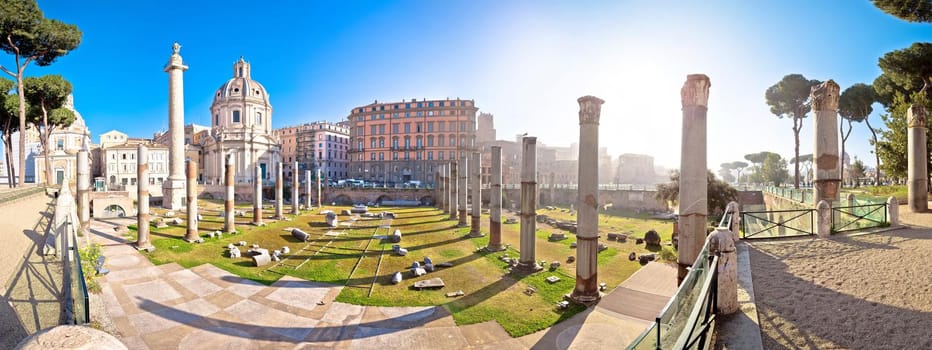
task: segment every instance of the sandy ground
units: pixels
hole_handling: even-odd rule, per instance
[[[53,257],[45,258],[38,253],[44,241],[44,236],[48,221],[44,213],[48,211],[53,200],[45,195],[37,195],[0,206],[0,240],[3,244],[3,252],[0,256],[0,284],[3,288],[0,297],[0,349],[11,349],[23,338],[41,329],[57,325],[60,319],[60,304],[59,300],[61,277],[60,259]]]
[[[932,228],[904,229],[857,236],[841,236],[828,239],[810,239],[773,243],[754,242],[750,254],[764,349],[932,349]]]

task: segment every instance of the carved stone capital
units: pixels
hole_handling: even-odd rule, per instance
[[[578,102],[580,107],[579,114],[579,118],[580,124],[598,124],[600,119],[601,107],[605,100],[589,95],[578,98]]]
[[[689,74],[681,90],[681,103],[683,108],[693,106],[709,107],[708,106],[709,89],[711,85],[709,77],[703,74]]]
[[[831,79],[811,88],[811,93],[812,107],[814,111],[827,110],[836,111],[838,108],[840,86]]]
[[[925,128],[927,124],[927,119],[926,112],[925,108],[920,105],[912,104],[907,111],[908,128],[913,128],[920,127]]]

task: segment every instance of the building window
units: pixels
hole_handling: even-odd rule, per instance
[[[370,128],[370,135],[372,135],[376,134],[376,130],[377,126],[375,125],[371,125]]]
[[[434,132],[434,122],[428,122],[427,125],[427,132]]]
[[[404,154],[404,160],[408,160],[410,159],[409,154],[410,156],[410,153],[406,151]]]
[[[379,153],[378,159],[381,160],[379,161],[384,160],[384,153],[380,152]]]
[[[410,133],[411,125],[411,123],[405,123],[404,126],[404,132],[406,133]]]
[[[381,148],[385,147],[384,143],[385,140],[382,136],[381,138],[380,136],[379,141],[378,147]]]
[[[218,114],[216,115],[215,116],[215,125],[219,125],[219,114]]]
[[[422,127],[421,123],[416,123],[416,132],[420,133],[421,131],[422,133]]]
[[[440,151],[439,153],[438,151],[438,156],[439,160],[444,160],[444,152]]]
[[[428,111],[428,116],[434,116],[434,111]]]
[[[428,135],[427,138],[427,146],[430,147],[434,146],[434,139],[433,135]]]
[[[399,133],[399,124],[397,123],[393,123],[392,126],[392,132],[395,133]]]
[[[256,112],[256,123],[257,125],[261,125],[262,123],[262,114],[260,112]]]
[[[232,112],[232,119],[233,123],[239,123],[240,121],[240,111],[237,110]]]
[[[417,103],[417,108],[422,108],[422,103],[420,102]]]
[[[398,148],[398,139],[397,137],[393,137],[392,140],[392,147],[394,148]]]
[[[393,152],[393,160],[398,160],[398,152]]]
[[[58,144],[56,146],[57,150],[63,150],[64,146],[64,139],[60,138],[58,138],[56,143]]]
[[[371,148],[375,148],[376,146],[376,139],[374,138],[370,138],[370,146]]]
[[[440,134],[442,135],[438,135],[438,145],[442,147],[444,144],[445,138],[444,140],[444,135]]]
[[[450,135],[449,136],[449,146],[451,147],[455,147],[456,145],[456,136],[452,134]]]
[[[382,124],[378,125],[378,134],[384,134],[385,132],[385,124]]]
[[[406,136],[405,137],[404,142],[404,146],[405,148],[409,148],[410,146],[410,137]]]
[[[374,162],[375,158],[375,153],[370,153],[370,160],[373,160]]]

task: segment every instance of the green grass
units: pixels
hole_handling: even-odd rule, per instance
[[[884,202],[888,197],[892,196],[896,197],[899,203],[906,203],[908,196],[908,189],[906,185],[889,185],[887,186],[864,186],[856,188],[847,188],[843,189],[843,193],[855,193],[856,196],[861,196],[866,195],[872,197],[877,202]]]
[[[505,252],[489,253],[476,249],[487,245],[489,237],[468,238],[469,228],[460,228],[438,210],[431,208],[380,208],[398,214],[390,230],[379,229],[380,219],[361,219],[352,226],[333,229],[345,233],[336,237],[324,235],[332,229],[321,226],[325,218],[316,211],[306,212],[290,221],[273,222],[267,218],[265,228],[247,225],[251,220],[250,206],[239,206],[248,216],[236,218],[238,234],[225,234],[220,238],[206,238],[203,244],[191,244],[182,240],[185,230],[183,225],[151,230],[151,240],[157,249],[147,256],[155,265],[175,262],[187,268],[209,263],[236,275],[269,285],[284,275],[346,286],[335,300],[358,305],[396,306],[424,306],[441,305],[451,312],[457,324],[464,325],[495,320],[513,337],[521,336],[546,328],[583,310],[580,305],[559,311],[554,305],[574,289],[575,265],[566,261],[577,251],[569,246],[576,238],[567,232],[568,239],[555,242],[546,241],[551,232],[560,231],[545,224],[537,224],[536,260],[561,261],[559,269],[528,275],[509,274],[505,264],[498,259],[503,254],[518,258],[520,225],[503,225],[502,240],[511,247]],[[627,259],[628,252],[648,253],[643,245],[634,245],[634,239],[650,229],[656,229],[668,241],[673,228],[670,222],[654,220],[631,213],[621,213],[635,217],[600,215],[600,229],[603,238],[607,232],[628,232],[632,238],[625,243],[602,240],[610,248],[598,254],[599,280],[614,288],[641,266]],[[250,258],[226,258],[226,246],[240,240],[272,250],[287,246],[292,250],[286,263],[295,266],[303,262],[300,268],[280,266],[253,267]],[[223,219],[218,216],[222,202],[202,199],[202,233],[222,228]],[[412,261],[420,261],[429,256],[435,263],[452,262],[454,267],[440,269],[421,277],[414,277],[409,271]],[[402,246],[409,250],[408,256],[396,256],[391,253],[392,243],[375,236],[387,235],[396,229],[402,230]],[[447,284],[443,289],[416,291],[411,287],[415,281],[440,277]],[[311,235],[310,242],[299,242],[282,229],[287,227],[298,227]],[[562,220],[575,220],[567,212],[541,210],[546,214]],[[396,285],[391,284],[391,277],[397,271],[403,272],[404,280]],[[444,294],[459,290],[465,293],[463,297],[449,298]],[[561,277],[561,281],[551,284],[544,280],[549,276]],[[488,221],[485,215],[482,221],[483,232],[488,232]],[[531,286],[538,291],[530,296],[523,293]],[[663,257],[676,259],[672,249]],[[324,207],[339,212],[348,207]],[[266,209],[263,216],[270,217],[275,210]],[[339,216],[341,223],[349,217]],[[165,210],[152,210],[161,215]]]

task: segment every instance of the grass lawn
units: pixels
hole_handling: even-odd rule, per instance
[[[273,209],[267,207],[264,211],[266,227],[251,227],[251,205],[245,204],[236,208],[248,213],[235,219],[239,233],[206,240],[203,244],[189,244],[182,240],[185,230],[183,225],[151,230],[151,239],[157,249],[148,256],[156,264],[176,262],[187,268],[209,263],[242,277],[269,284],[286,275],[345,286],[336,301],[362,305],[399,306],[418,306],[441,305],[449,310],[458,324],[469,324],[495,320],[511,335],[517,337],[546,328],[583,310],[580,305],[563,310],[556,309],[555,304],[574,288],[575,264],[565,262],[576,250],[569,245],[576,237],[568,233],[568,240],[548,242],[546,237],[558,229],[538,223],[536,254],[538,260],[559,261],[563,264],[554,271],[545,271],[530,275],[510,275],[499,256],[519,257],[519,224],[502,225],[503,242],[510,245],[507,251],[491,253],[477,250],[487,244],[488,237],[468,238],[468,228],[456,228],[456,223],[435,208],[373,208],[397,213],[397,218],[390,222],[379,219],[360,218],[351,225],[332,229],[323,226],[324,216],[313,210],[297,217],[286,215],[291,221],[272,221]],[[621,213],[632,217],[600,215],[601,236],[609,232],[625,232],[632,238],[625,243],[602,240],[609,248],[599,254],[599,281],[607,283],[610,291],[641,266],[627,259],[629,252],[647,252],[643,245],[635,245],[633,237],[641,237],[649,229],[657,230],[665,242],[670,239],[673,224],[628,213]],[[273,251],[287,245],[291,251],[281,263],[254,268],[249,257],[233,259],[226,257],[226,245],[243,240]],[[223,202],[201,199],[201,234],[222,228],[223,218],[218,216]],[[440,268],[424,276],[415,277],[408,271],[413,261],[421,261],[428,256],[435,263],[450,262],[454,267]],[[409,250],[408,256],[396,256],[391,253],[392,244],[381,238],[397,228],[403,232],[401,246]],[[446,285],[443,289],[416,291],[412,286],[415,281],[440,277]],[[299,242],[283,229],[296,226],[311,235],[310,242]],[[542,209],[538,212],[563,220],[573,220],[569,213]],[[391,284],[391,277],[397,271],[403,272],[404,280],[396,285]],[[447,298],[445,293],[459,291],[466,293],[463,297]],[[562,279],[553,285],[544,280],[550,275]],[[488,232],[488,216],[483,215],[482,232]],[[338,213],[347,207],[323,207]],[[538,291],[529,295],[524,293],[531,285]],[[340,222],[350,222],[349,217],[339,216]],[[381,224],[391,224],[391,229],[379,228]],[[502,219],[517,215],[505,212]],[[156,214],[164,214],[165,210],[153,209]],[[665,247],[674,258],[672,247]]]
[[[908,190],[906,185],[890,185],[886,186],[864,186],[856,188],[844,188],[842,193],[855,193],[856,196],[872,197],[872,200],[877,203],[884,202],[891,196],[895,196],[900,204],[906,203],[908,196]]]

